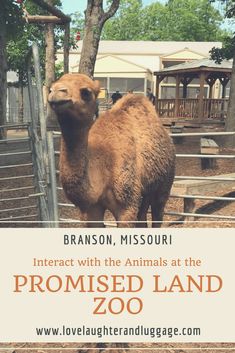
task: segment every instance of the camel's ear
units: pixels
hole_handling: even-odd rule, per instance
[[[100,84],[98,80],[95,80],[94,83],[94,92],[96,96],[97,97],[100,91]]]

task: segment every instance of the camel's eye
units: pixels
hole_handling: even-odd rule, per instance
[[[67,88],[59,88],[58,91],[65,93],[69,92],[68,91]]]
[[[92,92],[91,90],[86,88],[82,88],[80,91],[81,96],[82,100],[87,101],[91,100],[92,98]]]

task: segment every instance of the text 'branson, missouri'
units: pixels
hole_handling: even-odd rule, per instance
[[[121,245],[172,245],[173,239],[171,234],[132,234],[122,234],[118,235],[110,234],[64,234],[63,241],[64,245],[104,245],[115,246],[116,244]]]

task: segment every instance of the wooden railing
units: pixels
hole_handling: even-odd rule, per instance
[[[175,108],[175,99],[158,99],[156,103],[156,109],[159,115],[159,116],[166,117],[174,117],[175,113],[174,114]]]
[[[228,106],[228,99],[224,98],[226,99],[204,99],[204,106],[203,108],[204,112],[204,116],[207,118],[223,119],[226,118],[227,114]]]
[[[175,99],[159,99],[156,103],[156,107],[158,114],[162,117],[180,117],[196,119],[198,118],[199,104],[199,99],[178,99],[178,110],[177,115],[175,109]],[[226,117],[228,105],[228,99],[227,98],[223,99],[203,99],[203,118],[206,119],[223,119]]]

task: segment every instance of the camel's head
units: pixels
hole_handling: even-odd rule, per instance
[[[99,91],[99,82],[91,80],[88,76],[81,74],[65,74],[58,80],[52,84],[48,98],[48,101],[52,108],[57,114],[59,118],[59,120],[70,119],[76,120],[82,122],[90,121],[93,117],[95,113],[96,109],[96,101]]]

